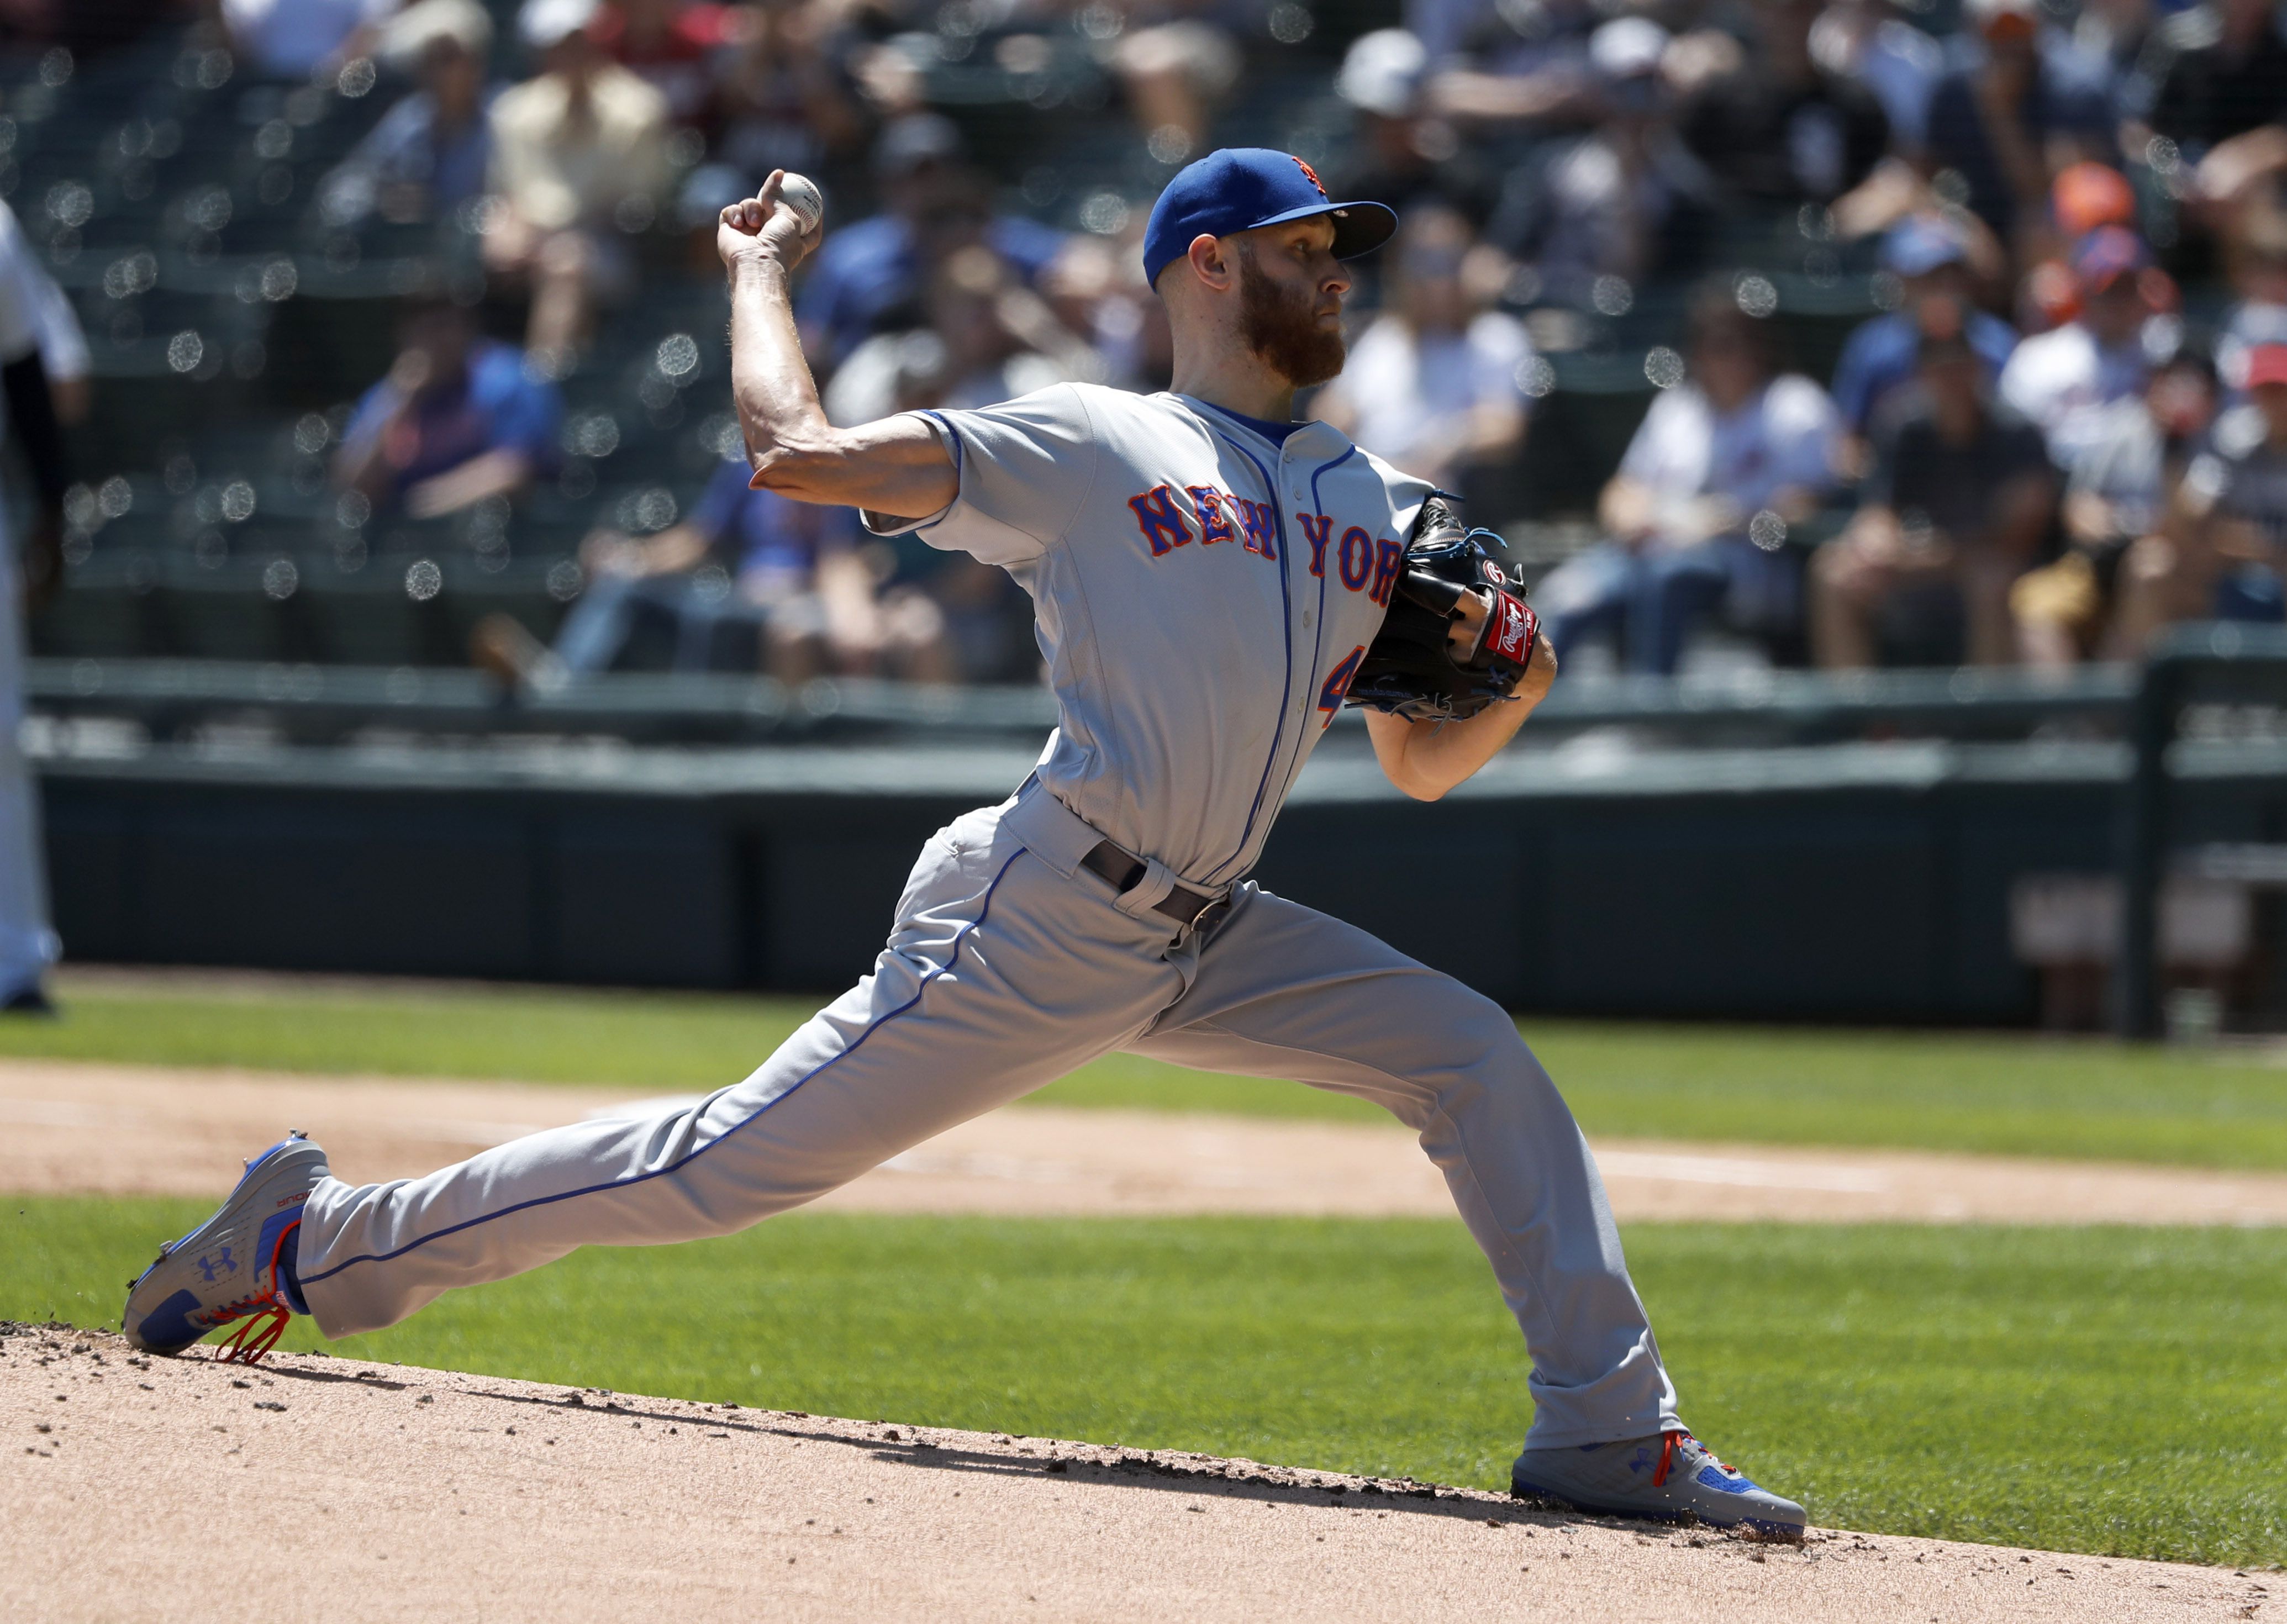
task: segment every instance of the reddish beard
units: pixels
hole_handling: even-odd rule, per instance
[[[1242,341],[1278,374],[1299,390],[1326,382],[1339,375],[1346,361],[1346,342],[1339,328],[1329,332],[1318,327],[1313,289],[1297,289],[1275,281],[1257,268],[1250,243],[1238,243],[1241,299],[1240,318]]]

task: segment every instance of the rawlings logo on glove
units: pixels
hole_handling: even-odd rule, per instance
[[[1479,637],[1478,655],[1471,660],[1473,664],[1484,656],[1514,663],[1521,669],[1529,662],[1531,653],[1538,635],[1538,619],[1531,608],[1518,598],[1505,590],[1495,589],[1493,604]]]

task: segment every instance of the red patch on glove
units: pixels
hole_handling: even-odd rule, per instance
[[[1511,593],[1501,591],[1496,592],[1483,646],[1489,655],[1521,667],[1527,663],[1538,633],[1538,619],[1532,608]]]

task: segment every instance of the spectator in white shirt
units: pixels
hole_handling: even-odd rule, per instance
[[[2151,259],[2141,241],[2122,226],[2104,226],[2089,234],[2074,250],[2072,265],[2083,306],[2077,319],[2020,343],[2000,376],[1999,392],[2004,402],[2042,430],[2052,461],[2068,474],[2103,431],[2107,407],[2143,391],[2150,364],[2142,339],[2146,321],[2154,313],[2143,281]]]
[[[526,348],[536,364],[558,374],[588,336],[597,306],[633,293],[634,265],[620,234],[648,225],[669,179],[667,102],[658,91],[605,56],[588,32],[598,9],[597,0],[527,0],[519,15],[519,33],[543,64],[540,75],[502,92],[491,106],[491,188],[503,206],[485,234],[484,255],[489,269],[527,281],[533,294]]]
[[[1729,283],[1705,290],[1693,304],[1688,378],[1657,396],[1600,501],[1599,519],[1609,538],[1568,560],[1542,582],[1535,598],[1552,644],[1563,651],[1580,638],[1610,628],[1619,630],[1626,666],[1639,672],[1673,673],[1689,634],[1703,617],[1720,607],[1743,627],[1791,633],[1800,622],[1800,570],[1783,550],[1788,526],[1812,514],[1832,483],[1841,433],[1838,414],[1824,391],[1807,376],[1778,373],[1768,321],[1747,313]]]
[[[1409,217],[1389,273],[1389,304],[1354,344],[1344,373],[1318,398],[1318,414],[1372,453],[1434,484],[1459,490],[1473,469],[1514,461],[1523,447],[1529,407],[1521,376],[1532,357],[1530,340],[1517,319],[1486,307],[1502,270],[1494,250],[1474,249],[1468,223],[1452,210],[1421,208]]]

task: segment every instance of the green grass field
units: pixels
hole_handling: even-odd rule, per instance
[[[1272,1461],[1500,1487],[1530,1415],[1521,1350],[1481,1260],[1457,1224],[1413,1221],[1038,1221],[796,1214],[726,1240],[641,1251],[590,1250],[515,1281],[452,1295],[398,1330],[334,1344],[341,1354],[770,1407],[1235,1454]],[[1819,1520],[1859,1529],[2247,1565],[2287,1562],[2287,1234],[2279,1232],[1643,1225],[1628,1232],[1632,1262],[1695,1428],[1758,1478],[1804,1497]],[[205,1209],[195,1201],[12,1199],[0,1208],[0,1317],[113,1323],[128,1275]],[[320,1345],[300,1321],[288,1346]]]
[[[2204,1053],[2036,1037],[1526,1020],[1521,1025],[1591,1133],[1774,1143],[1871,1145],[2152,1161],[2224,1168],[2287,1168],[2287,1070],[2241,1051]],[[563,989],[256,984],[219,992],[211,983],[77,981],[65,973],[63,1020],[0,1025],[0,1055],[588,1083],[645,1092],[711,1089],[746,1074],[814,1005],[795,999]],[[1282,1082],[1209,1076],[1114,1056],[1033,1097],[1056,1103],[1381,1120],[1373,1107]]]

